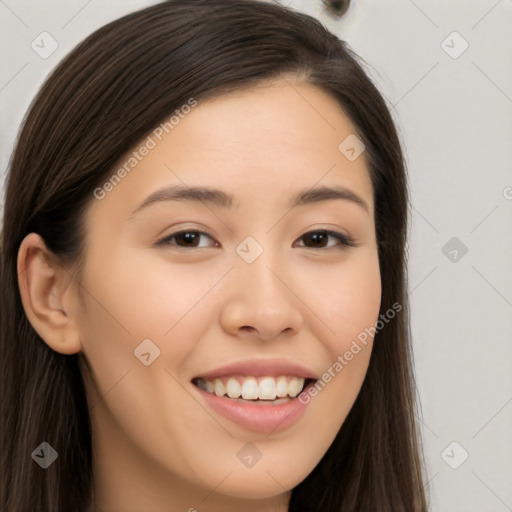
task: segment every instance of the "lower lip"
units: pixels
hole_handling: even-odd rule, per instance
[[[306,411],[307,404],[303,404],[298,400],[298,396],[286,402],[279,404],[273,404],[269,401],[268,405],[260,402],[257,403],[237,401],[228,397],[219,397],[216,395],[207,392],[192,384],[206,403],[208,407],[247,430],[268,435],[284,431],[299,421]]]

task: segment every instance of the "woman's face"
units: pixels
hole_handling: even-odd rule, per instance
[[[340,143],[356,131],[335,100],[318,88],[280,81],[226,95],[182,111],[178,121],[154,132],[111,172],[127,166],[114,182],[92,197],[86,216],[85,266],[74,304],[76,324],[92,378],[86,382],[93,432],[97,505],[122,510],[235,510],[248,498],[244,511],[286,502],[288,492],[311,472],[333,441],[355,400],[367,370],[372,344],[370,336],[363,345],[356,337],[378,319],[381,291],[371,182],[364,158]],[[297,398],[303,378],[318,379],[317,392],[306,390]],[[195,188],[209,189],[199,200]],[[324,192],[323,187],[338,188],[338,194]]]

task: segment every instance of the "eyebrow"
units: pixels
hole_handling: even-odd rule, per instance
[[[212,204],[227,209],[233,209],[234,199],[233,195],[218,189],[202,186],[171,185],[158,190],[148,196],[132,213],[130,217],[151,205],[162,202],[186,200],[199,201]],[[342,200],[358,205],[368,213],[370,212],[367,202],[359,196],[347,188],[336,186],[323,186],[302,190],[291,198],[288,204],[289,208],[315,203],[328,200]]]

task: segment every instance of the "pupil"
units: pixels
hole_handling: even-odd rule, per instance
[[[188,242],[193,242],[194,240],[197,236],[195,233],[190,232],[186,232],[181,235],[181,237],[185,240],[188,245],[192,245]]]
[[[325,234],[323,233],[315,233],[310,235],[309,234],[309,238],[313,240],[315,245],[315,242],[320,242],[320,246],[321,245],[322,239],[325,238]],[[317,246],[319,244],[317,243],[316,243]]]

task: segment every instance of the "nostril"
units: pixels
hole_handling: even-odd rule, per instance
[[[349,8],[350,4],[350,0],[323,0],[323,4],[326,9],[332,14],[338,17],[345,15]]]

